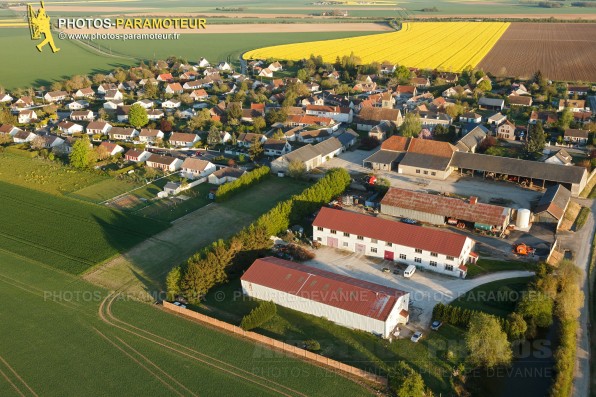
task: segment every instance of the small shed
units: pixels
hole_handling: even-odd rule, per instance
[[[172,182],[168,182],[164,187],[163,191],[169,195],[175,195],[181,192],[181,185],[180,183]]]
[[[560,184],[558,185],[553,185],[546,190],[535,209],[535,222],[550,224],[554,224],[558,228],[563,218],[571,197],[571,192]]]

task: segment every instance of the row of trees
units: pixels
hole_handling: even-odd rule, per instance
[[[226,200],[242,189],[246,188],[263,180],[270,175],[270,169],[266,166],[262,166],[244,174],[239,178],[234,181],[221,185],[217,188],[216,195],[216,201],[221,202]]]
[[[170,298],[183,294],[190,302],[198,303],[207,292],[215,286],[224,283],[228,280],[228,274],[239,273],[268,251],[272,244],[270,237],[286,230],[292,222],[303,219],[305,215],[310,214],[327,202],[343,192],[349,184],[351,179],[347,171],[343,169],[331,169],[326,176],[300,194],[280,203],[249,226],[242,230],[227,241],[219,240],[195,254],[184,264],[171,270],[166,279],[167,292]]]
[[[261,301],[258,306],[245,316],[241,319],[240,327],[245,330],[250,330],[258,327],[265,323],[275,316],[277,311],[277,307],[274,302],[270,301]]]

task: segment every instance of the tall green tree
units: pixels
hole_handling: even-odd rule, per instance
[[[562,112],[561,115],[558,120],[558,126],[560,131],[562,132],[570,128],[571,123],[573,122],[574,118],[573,114],[570,109],[566,107]]]
[[[492,368],[496,366],[510,364],[512,359],[512,350],[507,338],[507,334],[502,330],[500,322],[493,316],[483,313],[477,313],[471,320],[465,339],[469,354],[468,359],[473,366],[478,367]]]
[[[263,145],[259,139],[255,137],[250,148],[249,149],[249,155],[251,159],[253,161],[259,158],[263,153],[264,152]]]
[[[533,294],[525,294],[519,302],[517,311],[530,323],[543,328],[549,327],[553,322],[553,302],[552,298],[539,291]]]
[[[211,126],[207,137],[207,141],[208,145],[213,146],[217,145],[220,141],[221,140],[220,133],[218,128],[214,126]]]
[[[546,139],[546,135],[543,128],[542,122],[538,121],[536,124],[529,129],[529,135],[528,139],[526,143],[526,151],[528,155],[535,157],[540,156],[545,146]]]
[[[180,266],[176,266],[169,272],[166,278],[167,300],[174,300],[178,294],[179,295],[181,291],[180,287],[180,283],[182,278],[182,272]]]
[[[149,121],[146,109],[139,104],[135,104],[130,107],[129,114],[129,124],[138,129],[146,125]]]
[[[85,135],[80,139],[79,139],[73,144],[72,151],[69,156],[70,163],[73,167],[81,169],[89,168],[94,161],[95,161],[95,157],[93,149],[90,144],[89,137]]]
[[[414,113],[410,112],[405,115],[403,123],[399,128],[400,135],[407,137],[417,137],[422,129],[422,124],[420,119],[418,115]]]
[[[399,397],[425,397],[425,384],[420,374],[404,361],[399,361],[394,368],[390,371],[389,382],[390,389]]]

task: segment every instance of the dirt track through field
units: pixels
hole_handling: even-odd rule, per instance
[[[235,24],[211,25],[207,23],[206,29],[127,29],[117,28],[103,29],[99,31],[96,29],[68,29],[64,32],[71,33],[100,33],[105,34],[109,33],[132,34],[171,33],[192,34],[213,34],[264,33],[288,33],[321,32],[346,32],[377,31],[381,32],[392,31],[393,29],[387,25],[375,23],[322,23],[278,24]]]
[[[296,390],[233,365],[170,340],[128,323],[115,317],[112,312],[112,305],[120,294],[116,292],[111,295],[106,297],[99,306],[98,313],[100,319],[109,325],[152,343],[170,350],[177,354],[197,361],[212,367],[236,377],[287,397],[298,396],[306,397],[306,395]]]
[[[38,395],[22,377],[15,370],[1,355],[0,357],[0,361],[13,375],[33,396],[38,397]],[[13,383],[7,375],[0,368],[0,372],[5,379],[11,384],[20,395],[25,396],[25,394],[21,391],[19,387]]]
[[[596,56],[596,24],[532,23],[512,23],[507,30],[492,49],[477,66],[485,71],[489,71],[496,75],[523,78],[530,78],[539,69],[545,77],[552,80],[573,81],[596,81],[596,64],[594,60]]]

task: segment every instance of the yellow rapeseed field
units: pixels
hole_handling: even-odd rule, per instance
[[[469,66],[475,67],[491,49],[508,27],[510,23],[496,22],[415,22],[413,23],[404,23],[401,30],[395,32],[341,39],[300,43],[267,47],[250,51],[244,54],[244,59],[264,59],[271,58],[296,61],[307,58],[312,54],[323,57],[324,62],[334,63],[337,57],[348,56],[352,53],[361,60],[364,65],[375,61],[381,63],[386,61],[393,64],[404,65],[408,67],[424,68],[458,72]]]

